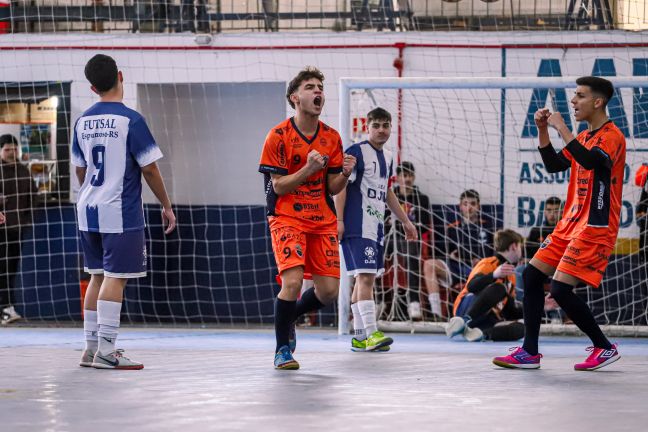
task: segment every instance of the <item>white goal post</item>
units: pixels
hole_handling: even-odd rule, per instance
[[[499,226],[516,229],[520,227],[513,222],[518,210],[513,203],[518,199],[519,191],[537,186],[519,184],[510,189],[506,176],[513,177],[518,175],[511,169],[534,157],[541,161],[539,153],[533,151],[537,145],[537,137],[524,136],[520,131],[538,89],[545,90],[546,105],[556,107],[556,92],[576,88],[576,77],[526,77],[472,77],[340,78],[339,83],[339,129],[345,148],[359,138],[359,132],[353,129],[355,119],[364,117],[368,108],[382,106],[392,113],[394,126],[390,143],[395,159],[404,155],[417,161],[417,180],[419,176],[418,166],[423,165],[422,175],[426,193],[434,187],[439,188],[430,172],[439,165],[448,164],[447,169],[453,171],[452,161],[445,162],[442,156],[426,165],[429,154],[426,141],[416,139],[408,128],[414,124],[430,124],[430,130],[436,130],[431,124],[437,119],[420,117],[417,110],[422,107],[438,115],[438,104],[456,102],[452,99],[455,94],[466,111],[464,118],[476,124],[476,131],[465,140],[469,141],[486,128],[490,140],[497,143],[499,153],[493,156],[494,164],[492,168],[500,178],[494,185],[485,180],[481,185],[484,189],[493,191],[493,204],[501,207],[502,219]],[[605,76],[614,84],[620,98],[621,108],[627,110],[629,119],[633,119],[631,111],[636,108],[636,100],[645,91],[648,98],[648,76]],[[634,298],[627,307],[632,308],[632,323],[628,324],[619,318],[605,318],[604,327],[617,335],[648,335],[645,317],[648,313],[640,299]],[[339,313],[338,334],[347,334],[350,330],[350,288],[340,248],[341,262],[341,278],[338,302]],[[384,329],[398,331],[443,331],[444,323],[379,320],[379,326]],[[633,163],[640,163],[641,151],[648,151],[648,139],[634,137],[632,133],[627,138],[629,170],[633,169]],[[616,285],[630,279],[627,295],[635,295],[636,286],[645,282],[625,270],[620,270],[614,275]],[[570,334],[579,331],[572,325],[543,325],[543,334]],[[562,198],[566,195],[566,183],[538,186]],[[449,205],[456,202],[456,194],[444,196],[442,191],[432,193],[431,203],[438,199]],[[626,227],[622,236],[636,238],[636,226]],[[479,153],[482,149],[477,144],[465,155],[465,160],[470,160],[470,153]],[[482,111],[490,115],[490,123],[477,117]],[[635,193],[628,184],[624,189],[624,197]],[[552,133],[552,141],[560,148],[560,140]],[[636,325],[634,319],[637,315],[643,317],[640,325]],[[363,103],[359,103],[363,93],[370,93]],[[572,104],[568,104],[569,115],[573,121]],[[398,143],[406,143],[397,148],[395,138],[398,130]],[[579,128],[579,123],[572,121],[574,132]],[[612,293],[600,300],[607,305],[607,297],[616,295]],[[519,230],[526,237],[528,226]],[[617,300],[620,308],[625,307],[622,300]],[[605,312],[617,311],[605,306]],[[419,96],[417,92],[423,92],[428,96]],[[627,198],[629,203],[634,199],[633,195]],[[491,168],[476,166],[486,171]],[[456,188],[471,187],[463,184]],[[647,111],[642,111],[645,119]],[[395,286],[397,277],[393,276]]]

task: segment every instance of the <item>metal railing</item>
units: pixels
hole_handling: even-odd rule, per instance
[[[619,16],[618,0],[369,0],[258,0],[254,1],[210,0],[46,0],[19,1],[0,0],[0,32],[47,32],[64,31],[125,32],[198,32],[324,30],[342,31],[351,30],[427,31],[442,30],[542,30],[611,29],[626,17]],[[643,15],[640,20],[647,22],[647,5],[642,11],[635,12]]]

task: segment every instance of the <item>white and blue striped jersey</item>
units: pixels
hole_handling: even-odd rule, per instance
[[[162,153],[155,141],[143,117],[137,112],[118,102],[99,102],[87,110],[75,123],[71,155],[72,164],[79,167],[87,167],[86,178],[79,191],[77,206],[79,230],[104,233],[119,233],[144,229],[144,220],[142,200],[141,167],[151,164],[162,157]]]
[[[388,150],[384,149],[380,151],[375,149],[367,140],[353,145],[347,149],[346,153],[354,156],[357,162],[347,185],[347,194],[344,213],[344,221],[345,227],[344,238],[359,237],[376,241],[381,245],[383,241],[385,206],[389,180],[393,173],[393,160],[392,153]]]

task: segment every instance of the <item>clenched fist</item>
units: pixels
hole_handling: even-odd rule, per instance
[[[547,118],[547,123],[554,128],[558,130],[562,127],[564,127],[565,123],[563,118],[561,114],[557,112],[556,112],[552,114]]]
[[[349,177],[351,174],[355,166],[357,161],[355,157],[351,155],[346,154],[344,157],[343,163],[343,167],[342,172],[345,177]]]
[[[308,153],[306,165],[311,175],[319,171],[325,167],[327,161],[317,150],[313,150]]]
[[[551,114],[548,108],[543,108],[536,111],[536,112],[534,116],[534,120],[537,127],[542,129],[547,128],[548,125],[547,120]]]

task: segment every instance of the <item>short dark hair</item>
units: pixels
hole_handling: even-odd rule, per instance
[[[606,106],[609,100],[613,97],[614,93],[614,87],[612,83],[608,80],[600,77],[590,76],[584,76],[586,77],[581,77],[576,80],[576,85],[589,86],[593,94],[594,92],[605,100],[604,107]]]
[[[368,123],[372,121],[373,120],[386,120],[390,122],[392,121],[392,117],[390,113],[386,110],[380,107],[377,107],[370,111],[367,115],[367,121]]]
[[[459,199],[460,203],[463,199],[467,198],[472,199],[476,199],[479,204],[480,200],[480,196],[478,192],[473,189],[469,189],[462,192]]]
[[[561,201],[559,197],[553,196],[551,197],[550,197],[545,201],[545,205],[561,205]]]
[[[0,136],[0,148],[4,147],[7,144],[19,145],[19,143],[15,136],[11,134],[4,134]]]
[[[496,252],[504,252],[508,250],[511,245],[517,243],[522,244],[524,243],[524,239],[520,234],[513,230],[509,229],[498,230],[494,235],[494,247]]]
[[[90,59],[87,63],[84,70],[86,78],[97,91],[101,93],[109,91],[116,85],[118,78],[118,69],[115,61],[112,57],[102,54],[97,54]]]
[[[324,75],[320,70],[315,67],[311,66],[307,66],[299,72],[290,82],[287,89],[286,96],[288,102],[293,109],[295,108],[295,104],[291,101],[290,96],[295,93],[301,84],[305,81],[315,78],[323,82],[324,80]]]
[[[415,173],[415,169],[413,163],[408,161],[403,161],[397,166],[396,171],[397,175],[404,173],[414,175]]]

